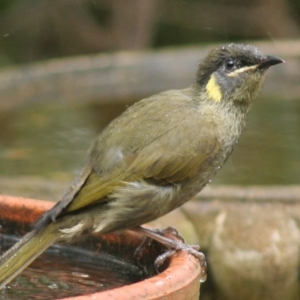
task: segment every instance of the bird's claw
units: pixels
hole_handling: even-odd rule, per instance
[[[140,226],[134,229],[134,230],[138,232],[143,233],[146,237],[140,246],[136,249],[135,254],[136,260],[138,265],[141,266],[140,260],[141,254],[147,247],[151,246],[153,239],[164,245],[168,249],[156,258],[154,263],[154,267],[157,273],[159,273],[159,269],[164,263],[168,259],[174,254],[179,251],[185,251],[191,254],[199,260],[201,268],[201,281],[205,281],[206,277],[207,267],[205,256],[202,252],[199,252],[200,248],[198,245],[188,245],[184,243],[184,239],[174,227],[168,227],[164,229],[154,230]]]
[[[199,260],[199,261],[201,268],[201,273],[200,275],[204,282],[205,281],[207,270],[207,265],[205,255],[201,252],[199,252],[201,246],[197,245],[189,245],[182,242],[180,242],[176,241],[176,248],[167,250],[156,258],[154,264],[155,269],[158,274],[159,272],[159,267],[163,265],[165,261],[171,257],[174,254],[179,251],[185,251],[192,255]]]

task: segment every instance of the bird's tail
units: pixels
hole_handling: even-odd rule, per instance
[[[22,239],[9,249],[0,259],[0,290],[8,283],[12,280],[21,272],[42,253],[58,239],[61,233],[56,229],[55,223],[52,223],[43,229],[39,230],[34,230],[25,235]]]

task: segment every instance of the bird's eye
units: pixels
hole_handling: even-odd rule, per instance
[[[235,66],[235,62],[231,59],[229,59],[225,61],[224,66],[225,64],[225,69],[229,71],[233,69]]]

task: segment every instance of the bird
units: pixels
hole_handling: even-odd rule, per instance
[[[188,88],[168,90],[138,101],[127,109],[107,126],[93,141],[87,161],[80,174],[76,177],[59,202],[36,222],[31,231],[22,238],[0,258],[0,288],[4,288],[13,279],[37,257],[55,242],[70,241],[85,233],[93,232],[104,233],[127,229],[136,231],[163,244],[172,251],[187,251],[193,254],[198,251],[196,247],[186,247],[160,232],[147,228],[142,225],[164,215],[189,201],[207,185],[221,168],[235,147],[245,127],[249,111],[263,83],[267,69],[271,66],[284,62],[280,57],[265,55],[252,45],[231,43],[212,48],[199,64],[195,81]]]

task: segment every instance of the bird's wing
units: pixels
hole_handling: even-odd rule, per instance
[[[56,218],[61,212],[66,213],[78,210],[103,201],[107,201],[107,196],[116,188],[123,185],[127,182],[147,180],[163,185],[177,183],[187,178],[195,176],[200,172],[204,162],[211,159],[220,147],[213,122],[199,111],[199,105],[195,104],[190,98],[178,91],[170,91],[141,101],[131,107],[111,123],[96,140],[92,149],[89,163],[86,168],[91,168],[91,172],[72,200],[57,204],[57,208],[53,212],[52,219]]]

